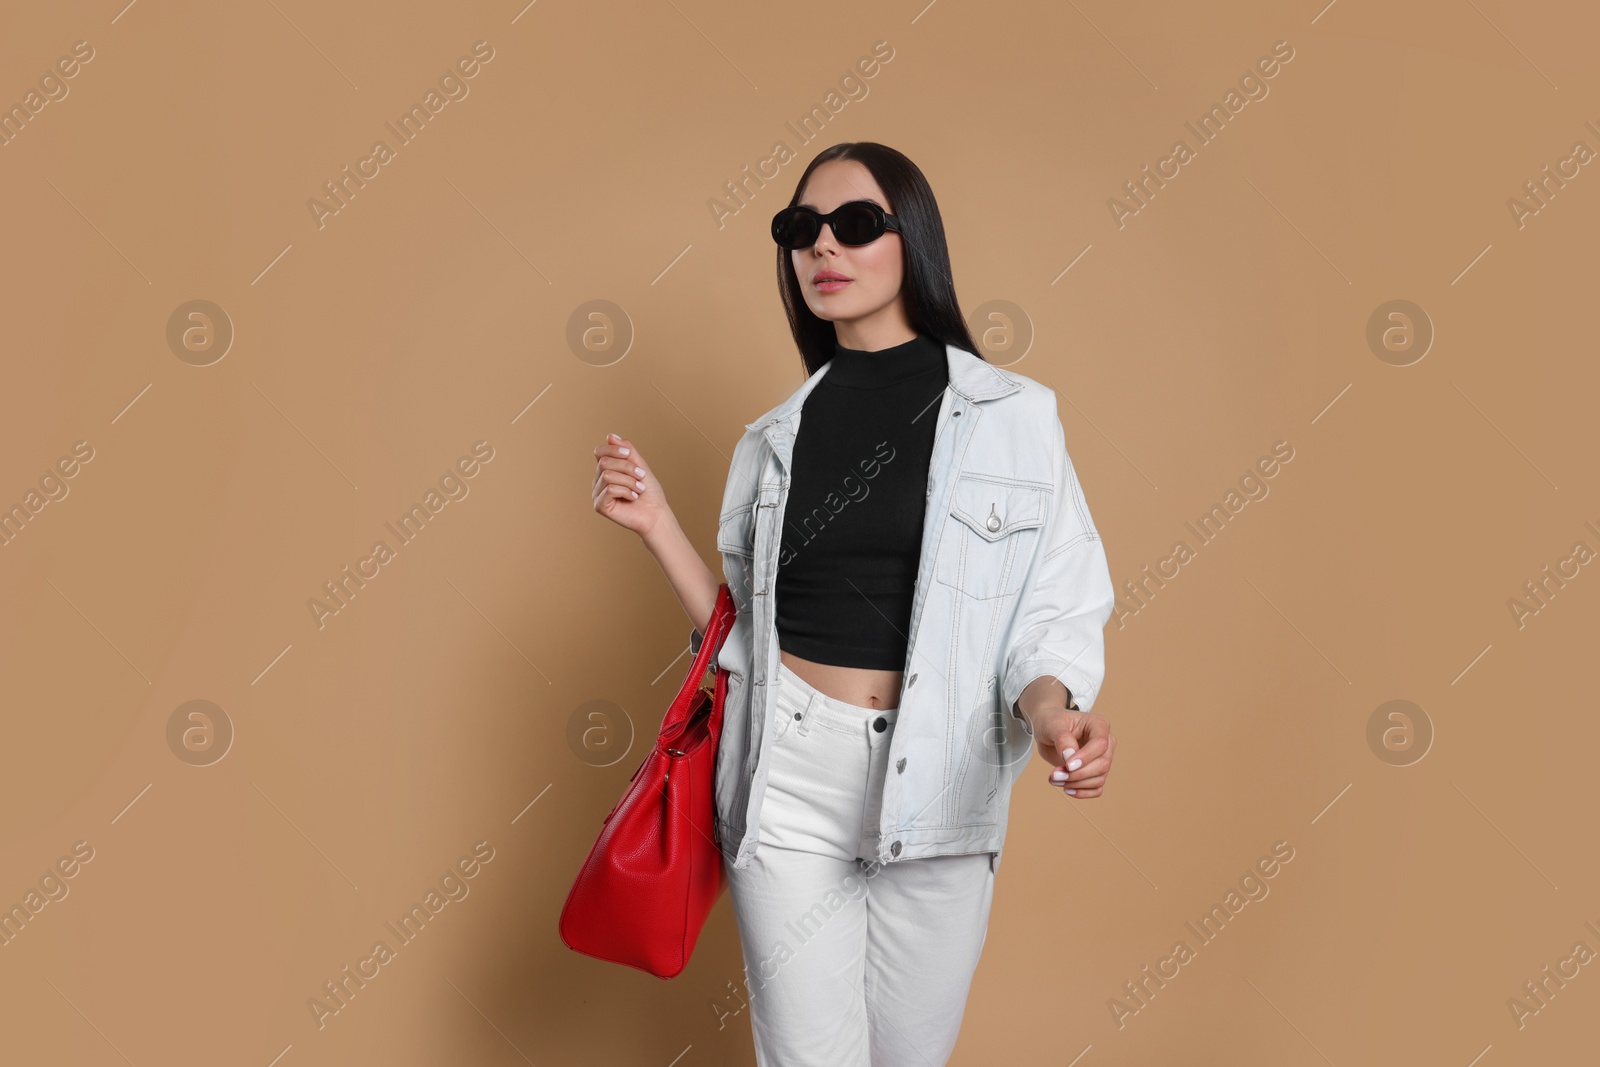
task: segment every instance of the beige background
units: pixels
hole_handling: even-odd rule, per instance
[[[438,4],[176,3],[8,5],[0,20],[0,103],[19,103],[79,40],[94,54],[0,153],[6,224],[0,506],[22,505],[80,440],[93,455],[0,552],[5,774],[0,776],[0,904],[21,904],[78,841],[94,856],[0,950],[0,1060],[76,1064],[753,1064],[736,930],[724,895],[686,972],[669,983],[575,954],[555,925],[570,882],[686,667],[687,620],[638,540],[591,511],[592,450],[610,430],[636,440],[708,563],[728,459],[742,428],[803,380],[777,299],[768,224],[812,154],[840,140],[881,140],[915,159],[941,199],[962,306],[1002,362],[1058,390],[1068,441],[1120,588],[1188,540],[1195,558],[1107,633],[1108,680],[1098,705],[1120,740],[1105,797],[1065,802],[1035,765],[1018,786],[989,935],[953,1063],[1534,1065],[1592,1060],[1600,1006],[1600,863],[1594,855],[1595,656],[1600,569],[1590,562],[1520,625],[1509,604],[1547,566],[1600,549],[1593,324],[1600,176],[1591,162],[1520,226],[1507,204],[1581,142],[1600,151],[1595,9],[1578,3],[1076,4]],[[307,205],[480,40],[494,51],[453,101],[320,228]],[[492,856],[429,926],[320,1029],[308,1004],[481,841]],[[482,440],[494,454],[426,529],[320,628],[308,606]],[[1186,130],[1282,40],[1294,53],[1211,145]],[[1210,545],[1187,530],[1282,440],[1295,454]],[[1189,929],[1280,842],[1294,854],[1210,944]],[[1399,298],[1419,306],[1435,332],[1426,354],[1368,346],[1371,316]],[[1196,157],[1119,229],[1107,203],[1182,137]],[[193,300],[213,301],[233,328],[231,347],[168,345],[168,321]],[[169,721],[191,700],[213,702],[232,739],[170,743]],[[1194,954],[1142,1008],[1123,989],[1182,939]],[[780,141],[794,153],[741,209],[724,188]],[[568,339],[597,299],[616,305],[593,351]],[[843,107],[806,143],[788,125],[832,94]],[[618,728],[595,749],[572,742],[597,708]],[[1394,699],[1414,704],[1386,744],[1370,728]],[[893,54],[867,80],[846,78],[881,40]],[[1523,985],[1566,966],[1540,1008]]]

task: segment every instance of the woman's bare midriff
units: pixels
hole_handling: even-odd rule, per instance
[[[813,662],[780,650],[781,661],[810,686],[826,696],[857,706],[879,710],[889,710],[897,708],[903,672],[849,667]]]

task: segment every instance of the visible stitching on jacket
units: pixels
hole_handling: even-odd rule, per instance
[[[949,626],[950,630],[945,641],[947,652],[944,677],[945,709],[945,752],[939,780],[947,782],[952,769],[951,750],[956,732],[953,725],[956,713],[957,687],[953,682],[955,678],[959,629],[961,618],[960,603],[958,599],[957,609],[950,612]],[[939,820],[940,827],[948,826],[955,816],[950,800],[941,804]],[[960,597],[966,595],[958,589],[954,595]]]
[[[942,810],[941,825],[953,825],[961,813],[962,790],[974,756],[972,731],[975,724],[969,723],[967,731],[962,740],[963,753],[955,768],[955,780],[948,792],[950,798]],[[988,629],[979,663],[990,663],[997,647],[1001,621],[1000,598],[985,602],[990,605],[988,612],[989,618]],[[992,678],[984,683],[982,691],[986,697],[991,696],[999,680]],[[968,713],[986,730],[987,715],[979,715],[975,708]],[[947,726],[947,737],[953,738],[954,730]]]
[[[1073,503],[1079,517],[1081,528],[1086,531],[1093,530],[1093,524],[1087,512],[1086,501],[1069,455],[1064,452],[1065,465],[1068,482],[1064,489],[1071,494]]]
[[[1102,540],[1098,533],[1089,533],[1085,532],[1077,535],[1064,544],[1052,550],[1042,558],[1041,564],[1046,563],[1078,544],[1090,541],[1098,541]]]

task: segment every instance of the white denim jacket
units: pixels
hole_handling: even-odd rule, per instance
[[[1029,682],[1047,674],[1062,680],[1083,712],[1094,705],[1104,676],[1103,630],[1115,598],[1104,550],[1067,452],[1054,391],[1023,375],[999,369],[955,345],[946,345],[950,381],[940,402],[928,475],[927,505],[896,727],[882,797],[877,861],[885,863],[936,855],[988,852],[996,870],[1006,830],[1011,788],[1033,755],[1033,734],[1013,705]],[[738,617],[714,663],[727,677],[725,715],[716,764],[715,800],[718,843],[727,862],[743,869],[755,850],[776,710],[779,654],[773,599],[792,456],[804,400],[832,363],[810,376],[790,397],[748,426],[732,457],[721,510],[717,544]]]

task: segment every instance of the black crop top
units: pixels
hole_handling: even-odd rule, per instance
[[[784,514],[775,591],[775,616],[780,648],[804,659],[843,666],[903,671],[921,546],[930,458],[941,398],[949,380],[945,345],[923,334],[907,343],[874,352],[837,346],[829,368],[804,401],[793,451],[790,486]]]

